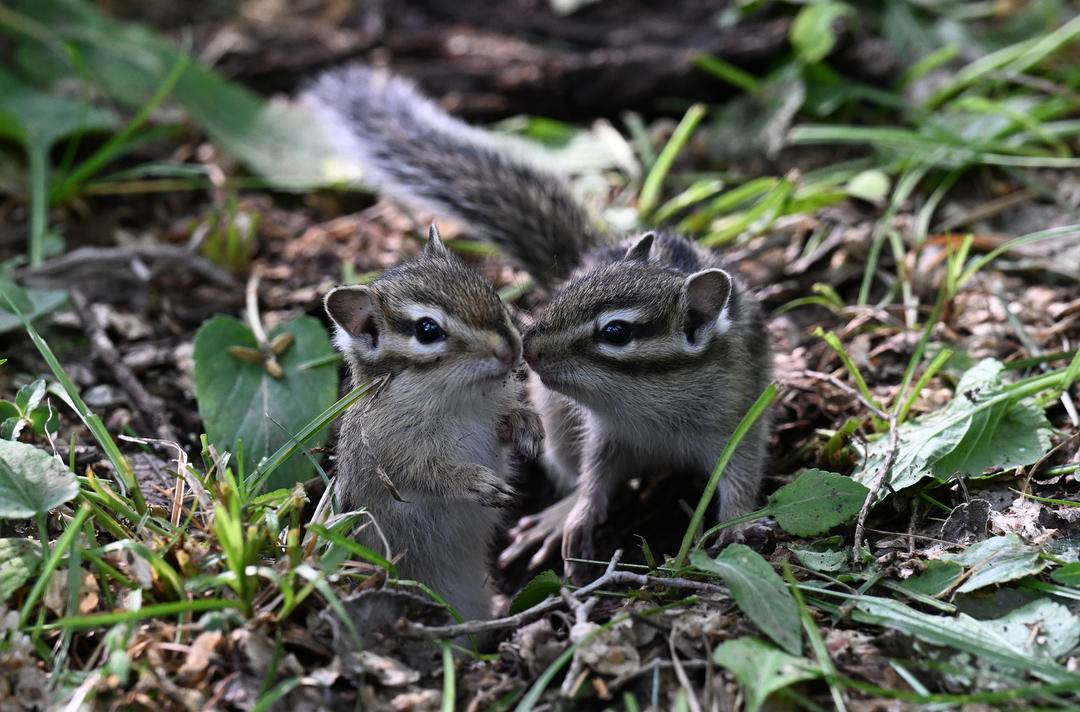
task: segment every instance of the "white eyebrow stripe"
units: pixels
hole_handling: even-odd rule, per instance
[[[412,303],[406,306],[404,310],[407,316],[412,320],[417,320],[424,317],[428,317],[434,319],[441,327],[446,328],[448,321],[447,315],[439,308],[428,305]]]
[[[599,314],[596,320],[598,325],[602,325],[615,320],[633,323],[640,323],[644,314],[644,310],[640,309],[627,308],[603,312]]]

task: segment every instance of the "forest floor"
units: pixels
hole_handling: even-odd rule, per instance
[[[356,4],[344,1],[207,3],[21,0],[0,9],[0,295],[0,489],[0,708],[493,710],[1074,709],[1080,702],[1080,354],[1080,22],[1067,2],[927,4],[894,0],[869,10],[830,0],[805,5],[696,3],[574,2],[569,15],[523,0],[482,11],[471,3]],[[398,581],[393,563],[347,538],[358,519],[315,509],[334,467],[332,419],[364,392],[349,389],[329,342],[321,298],[334,285],[364,280],[416,253],[433,218],[451,247],[483,271],[513,308],[528,313],[547,297],[460,224],[412,211],[359,189],[333,186],[351,166],[316,137],[288,98],[320,69],[353,60],[384,64],[414,78],[452,113],[531,141],[595,213],[616,230],[673,229],[719,250],[767,308],[776,387],[763,395],[774,423],[763,506],[742,541],[717,553],[691,523],[703,482],[681,477],[630,482],[618,496],[605,537],[622,558],[595,563],[595,583],[575,590],[554,558],[529,572],[522,560],[494,575],[512,614],[486,626],[496,647],[481,653],[423,582]],[[523,480],[520,515],[541,511],[554,497],[538,470]]]

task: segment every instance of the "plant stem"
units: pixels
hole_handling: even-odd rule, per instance
[[[40,266],[44,260],[44,242],[47,229],[48,179],[48,159],[47,152],[33,146],[29,151],[29,193],[30,215],[29,254],[31,268]]]
[[[43,559],[47,560],[50,554],[49,541],[47,526],[46,513],[40,511],[36,517],[37,527],[38,527]]]

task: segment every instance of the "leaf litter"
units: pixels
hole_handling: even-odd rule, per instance
[[[574,708],[732,708],[831,706],[836,685],[849,710],[917,703],[920,698],[953,705],[1071,705],[1076,696],[1078,507],[1076,426],[1054,387],[1013,397],[1030,380],[1067,368],[1080,335],[1074,234],[1005,252],[955,293],[932,329],[916,380],[943,346],[956,352],[915,392],[910,414],[898,427],[894,461],[867,523],[867,549],[852,561],[853,509],[889,456],[889,431],[852,394],[858,386],[834,352],[811,334],[817,325],[836,332],[876,402],[893,407],[909,395],[898,388],[949,264],[970,231],[974,254],[985,254],[1013,236],[1075,222],[1076,201],[1061,173],[1021,168],[946,189],[937,214],[922,211],[949,173],[931,173],[888,219],[882,219],[903,179],[886,144],[865,153],[815,155],[813,146],[790,146],[789,130],[837,104],[875,115],[873,86],[844,82],[854,101],[825,76],[857,40],[844,3],[820,3],[803,17],[791,46],[807,64],[762,80],[767,131],[739,144],[763,167],[747,176],[717,150],[741,119],[759,130],[763,114],[754,108],[718,113],[701,125],[668,174],[657,210],[724,248],[774,311],[801,297],[815,299],[771,318],[784,390],[776,409],[769,501],[747,543],[695,555],[695,568],[664,570],[662,534],[626,525],[627,572],[647,578],[602,589],[607,595],[566,602],[555,572],[532,583],[514,613],[554,602],[542,617],[496,633],[500,648],[486,660],[456,651],[451,666],[459,709]],[[139,513],[113,480],[116,468],[69,409],[55,438],[23,428],[20,439],[54,462],[75,462],[76,487],[23,504],[20,517],[46,509],[51,552],[41,550],[34,521],[4,520],[0,550],[4,603],[0,703],[55,700],[132,708],[245,709],[276,704],[305,709],[360,704],[373,709],[439,709],[448,672],[435,642],[402,636],[403,625],[452,626],[453,616],[414,587],[404,600],[378,563],[314,536],[309,550],[288,543],[292,520],[302,511],[285,492],[240,501],[223,472],[242,460],[222,439],[202,445],[193,349],[198,327],[216,313],[240,314],[242,299],[181,269],[142,271],[126,263],[137,288],[104,290],[108,332],[122,356],[165,404],[196,478],[178,490],[175,461],[122,445],[146,490],[147,510]],[[131,198],[80,196],[95,209],[92,227],[76,205],[49,214],[73,246],[87,239],[128,246],[138,239],[182,245],[201,224],[216,232],[213,255],[230,269],[262,274],[260,300],[268,327],[318,312],[317,299],[330,285],[386,268],[416,249],[412,217],[391,204],[346,193],[316,193],[302,200],[217,185],[210,192],[182,191]],[[97,408],[109,431],[147,433],[145,419],[106,368],[66,343],[81,337],[77,320],[30,290],[33,317],[80,390],[108,389]],[[1021,146],[1065,128],[1042,122],[1047,105],[1028,96],[990,108],[971,101],[951,108],[933,130]],[[583,190],[614,195],[610,217],[635,220],[636,160],[573,166]],[[11,397],[43,376],[53,389],[57,378],[21,332],[8,332],[0,378]],[[249,561],[240,547],[227,550],[214,524],[229,514],[193,506],[200,486],[222,505],[242,501],[238,532],[252,526],[267,546]],[[172,155],[189,157],[199,176],[243,178],[243,169],[197,137],[176,139]],[[192,610],[106,624],[79,618],[192,601],[250,603],[250,609]],[[827,674],[780,572],[789,564],[839,679]],[[96,544],[80,536],[53,562],[48,561],[86,498],[93,501]],[[647,488],[624,496],[636,508],[659,508],[666,526],[697,499],[665,501]],[[270,178],[282,152],[259,152],[273,131],[233,152]],[[41,625],[71,624],[52,629],[20,624],[20,611],[42,575]],[[522,279],[493,257],[471,256],[500,288]],[[283,179],[318,180],[328,168],[309,152]],[[196,126],[224,145],[237,138],[193,112]],[[675,201],[718,165],[724,174],[705,176],[709,199]],[[1036,76],[1069,88],[1075,81],[1050,63]],[[859,303],[858,287],[867,272],[882,303]],[[247,230],[256,234],[255,252],[224,249]],[[1036,185],[1035,198],[999,208],[1020,186]],[[814,174],[840,157],[865,162],[829,175]],[[758,178],[768,179],[737,200],[713,200]],[[919,24],[952,21],[896,3]],[[671,127],[661,120],[648,128],[656,150]],[[1009,118],[1019,105],[1036,120],[1035,128]],[[949,146],[934,162],[950,169],[959,155]],[[61,644],[65,657],[44,658],[41,643]],[[1016,369],[1012,363],[1060,352],[1066,355]],[[17,211],[5,211],[3,229],[23,228]],[[21,329],[19,318],[2,311],[0,327]],[[502,582],[510,598],[530,579]],[[529,292],[517,304],[527,310],[543,297]],[[186,529],[167,528],[174,506]],[[826,372],[842,385],[797,374]],[[467,225],[445,231],[467,243]],[[260,457],[251,449],[241,456],[248,468]]]

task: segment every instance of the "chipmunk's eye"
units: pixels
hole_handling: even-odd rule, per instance
[[[628,344],[634,338],[634,327],[631,323],[620,320],[612,320],[599,329],[598,338],[602,341],[609,344],[620,346]]]
[[[438,323],[429,317],[422,317],[415,322],[415,337],[419,343],[427,345],[446,338],[447,334]]]

